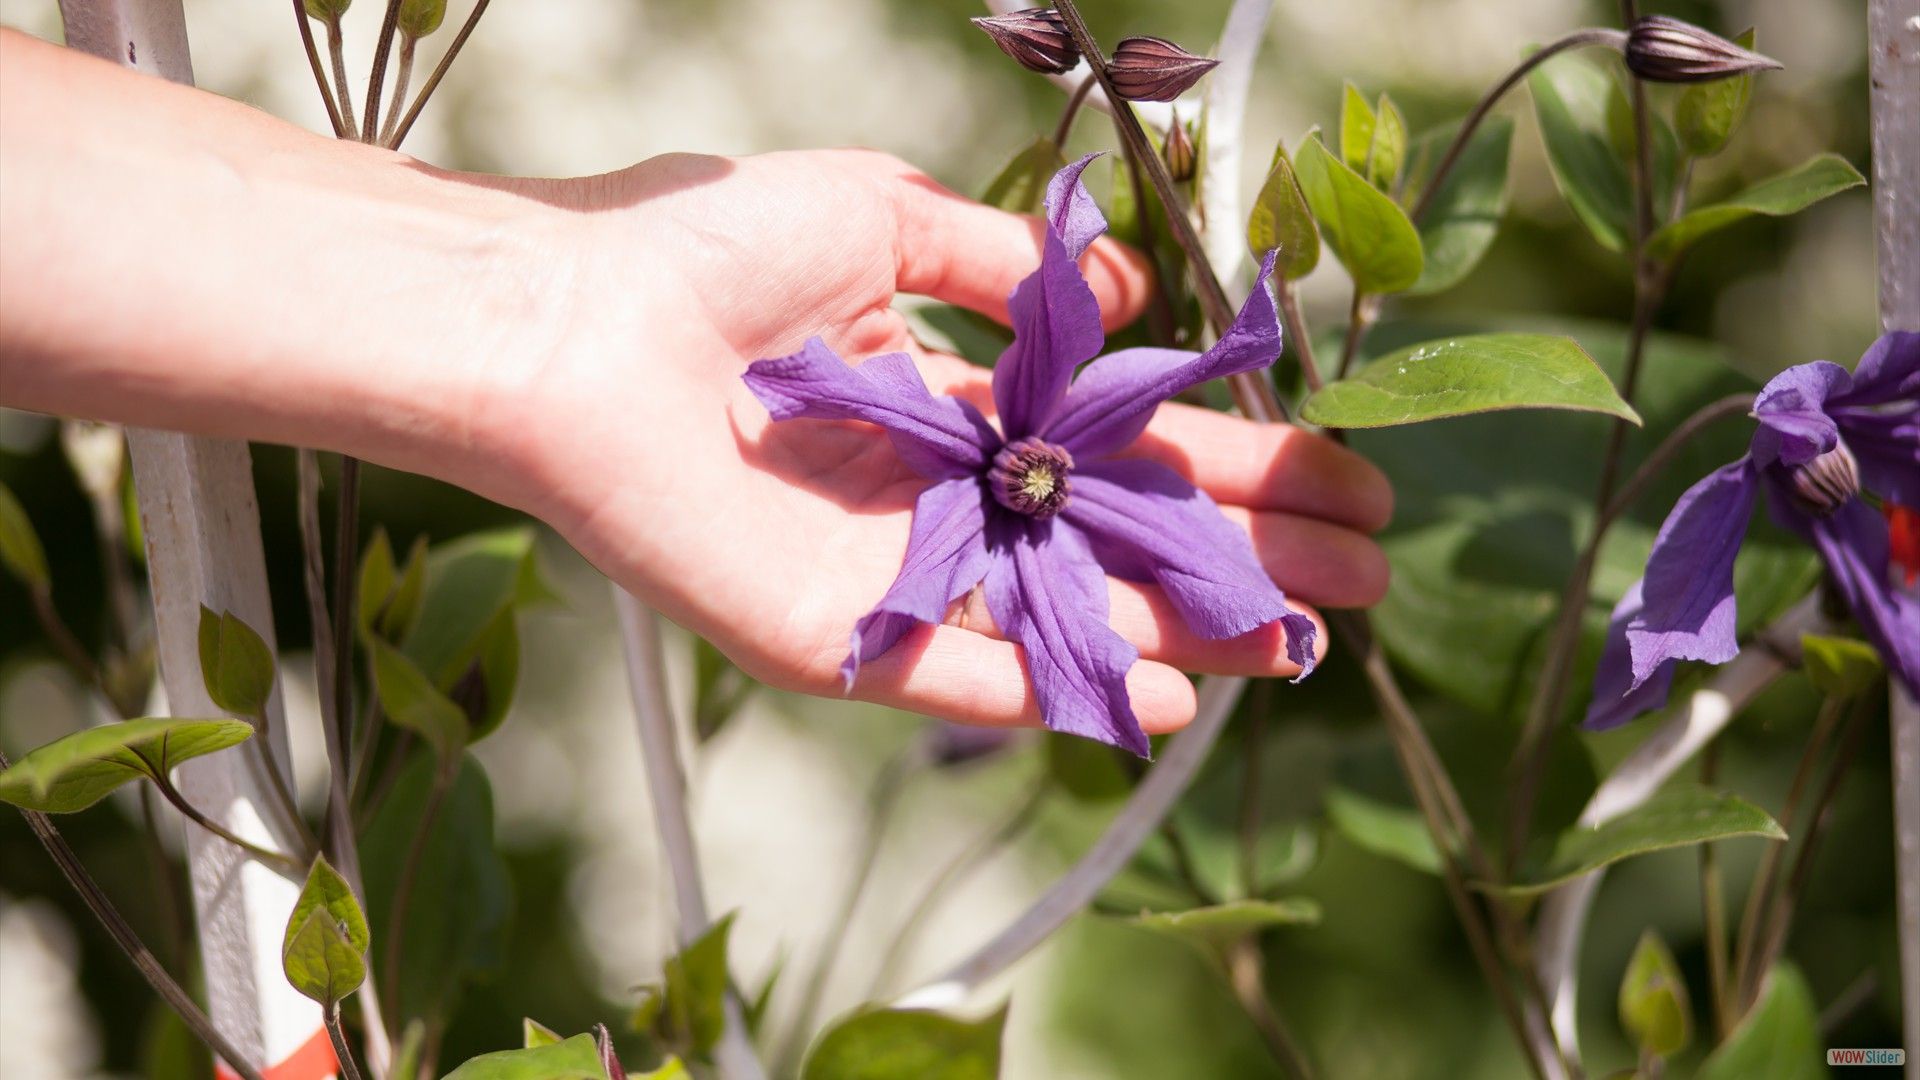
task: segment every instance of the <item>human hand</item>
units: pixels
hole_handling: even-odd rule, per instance
[[[508,448],[508,498],[545,517],[598,567],[773,686],[836,695],[851,626],[886,590],[902,563],[914,499],[926,482],[903,465],[881,429],[854,422],[802,421],[775,426],[739,378],[749,361],[790,352],[813,334],[850,359],[907,351],[934,392],[966,396],[992,415],[987,372],[917,346],[891,302],[896,292],[920,293],[1004,319],[1007,292],[1037,264],[1039,223],[968,202],[885,155],[847,151],[779,154],[737,160],[670,155],[609,176],[560,184],[549,195],[571,208],[575,276],[552,351],[510,369],[479,421],[488,442]],[[1387,564],[1367,535],[1389,516],[1391,495],[1378,470],[1340,446],[1286,426],[1264,426],[1186,406],[1167,405],[1132,451],[1165,462],[1206,490],[1251,536],[1264,565],[1291,599],[1337,606],[1370,605],[1385,591]],[[964,722],[997,725],[1039,722],[1017,647],[1002,640],[977,598],[861,668],[854,696]],[[1265,676],[1295,675],[1277,623],[1226,642],[1193,637],[1156,587],[1110,579],[1111,624],[1142,651],[1127,680],[1135,712],[1147,732],[1173,731],[1193,717],[1194,695],[1181,670]],[[1138,316],[1147,282],[1135,256],[1104,240],[1083,261],[1110,330]]]

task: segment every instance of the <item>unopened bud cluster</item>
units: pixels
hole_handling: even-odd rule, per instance
[[[1116,45],[1107,66],[1113,90],[1121,98],[1133,101],[1172,101],[1195,84],[1219,62],[1190,53],[1173,43],[1157,37],[1139,36],[1123,39]],[[1035,73],[1060,74],[1072,70],[1083,59],[1061,16],[1051,8],[1031,8],[1004,15],[974,18],[972,22],[986,32],[1006,55]]]

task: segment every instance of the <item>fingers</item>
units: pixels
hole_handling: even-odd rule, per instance
[[[1039,708],[1028,681],[1019,646],[952,626],[920,626],[885,654],[862,666],[853,689],[854,698],[970,724],[1001,727],[1042,725]],[[1193,719],[1196,706],[1192,684],[1177,669],[1142,659],[1127,674],[1128,695],[1138,721],[1150,735],[1181,729]]]
[[[1222,505],[1221,513],[1250,534],[1256,554],[1265,570],[1288,597],[1329,607],[1353,608],[1370,606],[1384,597],[1390,582],[1390,566],[1380,547],[1363,533],[1315,518],[1293,514],[1250,511],[1240,506]]]
[[[1044,223],[1038,218],[1007,213],[959,196],[904,163],[885,155],[867,154],[861,164],[876,173],[894,209],[896,224],[896,286],[899,291],[928,296],[977,311],[1006,323],[1008,297],[1013,287],[1037,268]],[[1144,259],[1126,246],[1104,238],[1090,248],[1080,263],[1101,309],[1103,324],[1109,329],[1121,328],[1140,316],[1148,299],[1148,279]]]

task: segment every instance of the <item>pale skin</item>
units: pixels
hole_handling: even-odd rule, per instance
[[[985,371],[917,346],[891,303],[897,293],[926,295],[1004,319],[1007,292],[1037,264],[1036,223],[955,196],[899,160],[869,151],[793,152],[742,158],[667,155],[600,177],[539,181],[447,172],[394,153],[319,137],[239,104],[130,72],[9,31],[0,34],[0,406],[215,435],[311,446],[450,481],[545,520],[602,571],[775,687],[836,696],[851,625],[883,594],[902,561],[918,479],[876,428],[851,422],[771,422],[739,378],[751,360],[789,353],[815,333],[848,359],[907,350],[934,391],[962,394],[991,411]],[[1302,431],[1169,404],[1133,451],[1168,463],[1205,489],[1249,533],[1266,568],[1296,605],[1367,606],[1384,594],[1388,569],[1370,534],[1389,519],[1392,494],[1378,470],[1342,447]],[[997,726],[1039,723],[1020,657],[975,599],[863,667],[851,696],[962,722]],[[1277,627],[1221,642],[1193,638],[1155,587],[1112,580],[1110,623],[1142,651],[1128,681],[1135,712],[1148,732],[1174,731],[1193,718],[1194,694],[1182,671],[1291,677]],[[1147,287],[1137,255],[1104,240],[1082,262],[1111,329],[1138,317]]]

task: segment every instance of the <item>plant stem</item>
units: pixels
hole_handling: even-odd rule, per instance
[[[1362,342],[1371,326],[1376,309],[1372,303],[1372,298],[1356,287],[1353,291],[1350,304],[1348,331],[1344,337],[1340,359],[1335,378],[1344,379],[1349,374]]]
[[[362,139],[370,143],[376,141],[377,125],[380,118],[379,109],[402,0],[388,0],[375,48],[365,107],[365,118],[361,130]]]
[[[418,39],[412,35],[402,33],[398,68],[395,76],[394,91],[378,143],[384,146],[392,146],[392,136],[397,127],[408,88]]]
[[[1729,963],[1725,895],[1715,844],[1709,841],[1699,846],[1700,888],[1708,966],[1710,1007],[1717,1039],[1723,1040],[1732,1027],[1728,1013]],[[1702,784],[1711,787],[1716,780],[1720,745],[1717,741],[1708,745],[1702,754],[1700,776]]]
[[[447,50],[414,100],[387,145],[391,148],[398,148],[406,137],[422,109],[434,92],[455,58],[463,48],[491,0],[477,0],[474,8]]]
[[[1078,114],[1089,93],[1098,81],[1093,75],[1088,75],[1068,98],[1055,129],[1052,140],[1053,146],[1057,149],[1063,149],[1069,137]]]
[[[439,763],[421,816],[417,824],[397,881],[388,919],[380,975],[384,980],[381,996],[395,1007],[395,1022],[399,1019],[399,979],[406,918],[420,863],[446,798],[459,772],[461,758],[449,755]],[[390,1030],[389,1035],[398,1038],[399,1032]]]
[[[175,1011],[187,1028],[243,1080],[263,1080],[261,1073],[223,1036],[184,988],[167,972],[93,878],[47,814],[21,808],[31,830],[72,887],[154,991]],[[12,765],[4,751],[0,753],[0,770]]]
[[[341,1072],[340,1080],[362,1080],[362,1075],[356,1063],[341,1024],[338,1004],[334,1003],[325,1007],[323,1011],[324,1023],[334,1050],[335,1057]]]
[[[1302,373],[1309,392],[1318,391],[1324,383],[1299,305],[1294,283],[1282,275],[1275,285],[1275,295],[1284,324],[1286,337],[1293,343]]]
[[[1155,231],[1148,205],[1140,164],[1129,149],[1123,144],[1121,155],[1134,202],[1141,244],[1149,273],[1147,321],[1150,338],[1157,343],[1168,346],[1176,345],[1178,325],[1165,285],[1170,279],[1159,257]]]
[[[334,662],[332,676],[336,737],[341,741],[343,755],[350,752],[354,735],[351,720],[355,713],[352,689],[354,630],[357,624],[355,606],[357,591],[358,513],[360,479],[360,461],[351,455],[342,455],[340,462],[336,509],[332,620]]]
[[[212,834],[245,851],[259,860],[275,866],[296,877],[305,869],[302,863],[294,856],[267,848],[240,837],[193,806],[171,783],[157,767],[149,763],[149,775],[158,791],[185,817]]]
[[[911,908],[882,955],[868,997],[875,1000],[893,987],[894,979],[919,928],[961,879],[982,864],[1030,825],[1051,792],[1049,778],[1044,772],[1012,813],[992,829],[964,847],[934,875]]]
[[[801,991],[793,1019],[775,1059],[777,1072],[795,1075],[811,1034],[826,987],[848,937],[847,932],[875,869],[882,843],[909,776],[923,760],[917,749],[909,749],[894,756],[881,768],[870,795],[867,825],[851,878],[846,883],[832,918],[828,923],[829,939]]]
[[[1227,961],[1229,980],[1236,998],[1252,1022],[1274,1059],[1297,1080],[1313,1080],[1315,1073],[1307,1057],[1268,996],[1264,975],[1264,959],[1256,938],[1249,936],[1239,940],[1228,950]]]
[[[1188,259],[1201,309],[1217,335],[1224,335],[1233,323],[1233,309],[1205,253],[1184,202],[1131,107],[1113,88],[1106,60],[1079,11],[1076,0],[1059,0],[1055,7],[1110,102],[1116,123],[1132,157],[1138,161],[1163,205],[1174,239]],[[1269,386],[1253,373],[1242,373],[1229,379],[1236,403],[1246,417],[1267,422],[1286,418]]]
[[[1600,548],[1608,530],[1701,432],[1721,419],[1751,412],[1755,395],[1743,393],[1725,396],[1701,408],[1678,425],[1646,458],[1611,500],[1603,503],[1565,585],[1541,670],[1540,682],[1531,701],[1511,767],[1508,849],[1509,866],[1524,848],[1539,784],[1551,747],[1554,725],[1562,711]]]
[[[330,125],[336,138],[343,137],[344,131],[340,111],[326,77],[303,0],[292,0],[302,43],[317,87],[327,112]]]
[[[344,58],[344,47],[341,23],[338,15],[332,15],[326,21],[327,40],[334,74],[334,83],[338,98],[339,119],[342,136],[348,139],[359,139]]]
[[[1498,101],[1541,63],[1563,51],[1586,45],[1604,45],[1618,49],[1623,48],[1626,36],[1622,31],[1605,28],[1585,28],[1569,34],[1532,52],[1483,96],[1462,122],[1453,140],[1429,177],[1420,197],[1409,213],[1409,218],[1417,224],[1463,152],[1471,137]]]
[[[61,618],[52,600],[50,589],[44,586],[29,586],[28,593],[36,620],[61,660],[79,681],[99,691],[112,704],[113,696],[92,656]]]

